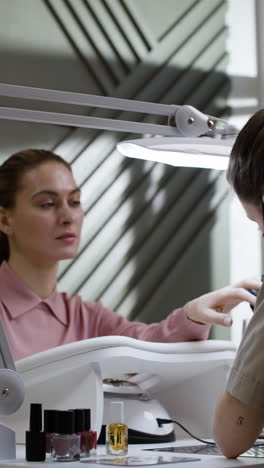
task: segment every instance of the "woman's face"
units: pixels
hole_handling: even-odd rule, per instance
[[[240,199],[240,201],[243,207],[248,218],[249,219],[257,223],[259,228],[262,233],[264,233],[264,226],[263,211],[261,207],[257,207],[256,205],[251,202],[247,202]]]
[[[22,189],[17,192],[15,207],[6,211],[6,232],[8,236],[10,249],[10,262],[15,255],[21,255],[30,261],[42,263],[55,263],[59,260],[74,257],[78,250],[83,219],[83,211],[80,204],[80,192],[70,170],[61,163],[53,162],[47,162],[25,173],[22,179]]]

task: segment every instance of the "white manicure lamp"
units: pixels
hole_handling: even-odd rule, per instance
[[[0,96],[6,96],[14,98],[70,104],[108,109],[166,116],[168,120],[168,125],[151,124],[144,122],[122,120],[72,114],[59,113],[9,107],[0,107],[0,119],[34,122],[81,127],[124,132],[155,135],[154,137],[120,142],[116,146],[120,153],[129,157],[155,161],[175,166],[210,168],[222,170],[226,169],[231,149],[238,131],[235,127],[222,120],[203,114],[193,107],[186,105],[182,106],[161,104],[68,92],[4,84],[0,84]]]
[[[25,395],[24,383],[22,379],[16,371],[15,365],[1,320],[0,321],[0,416],[3,416],[11,414],[17,411],[23,403]],[[0,424],[0,459],[16,459],[16,446],[15,431],[3,424]]]

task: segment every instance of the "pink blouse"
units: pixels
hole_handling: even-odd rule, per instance
[[[187,318],[183,308],[176,309],[169,314],[166,319],[158,323],[148,324],[137,322],[131,322],[104,307],[100,302],[85,302],[77,295],[69,296],[65,293],[60,293],[55,289],[50,296],[45,299],[40,298],[29,288],[25,285],[7,263],[3,262],[0,266],[0,314],[9,342],[14,359],[17,360],[38,352],[72,342],[94,337],[112,335],[122,335],[146,341],[161,342],[171,342],[190,341],[207,339],[210,326],[196,323]]]

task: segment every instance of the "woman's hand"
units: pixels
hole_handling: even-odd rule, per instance
[[[232,286],[228,286],[201,296],[187,303],[184,308],[187,317],[193,321],[205,324],[216,324],[228,327],[232,326],[232,318],[227,314],[235,307],[242,302],[245,301],[255,306],[256,296],[249,292],[248,289],[259,290],[263,283],[257,279],[247,279],[249,280],[244,280]]]

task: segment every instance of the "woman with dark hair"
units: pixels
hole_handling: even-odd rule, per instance
[[[34,353],[64,344],[93,337],[109,335],[124,335],[143,340],[161,342],[170,342],[200,340],[208,338],[210,324],[215,323],[230,327],[232,320],[227,314],[234,306],[244,300],[254,305],[255,297],[247,289],[258,289],[261,285],[259,280],[250,280],[209,293],[186,304],[184,308],[175,309],[160,323],[146,324],[138,322],[131,322],[105,308],[99,303],[82,301],[78,295],[70,297],[65,293],[58,292],[56,288],[58,265],[60,260],[74,257],[78,249],[83,219],[83,212],[80,202],[80,190],[73,177],[70,165],[60,157],[48,151],[31,149],[19,152],[10,157],[0,167],[0,230],[1,234],[0,281],[0,315],[6,331],[14,358],[19,359]]]
[[[264,309],[264,285],[258,295],[254,314],[247,327],[243,337],[227,383],[226,389],[220,400],[215,414],[214,435],[216,441],[223,453],[229,458],[235,458],[252,446],[262,430],[264,425],[264,355],[263,351],[264,329],[263,313]],[[258,224],[260,231],[264,234],[264,110],[260,110],[251,117],[238,136],[232,150],[227,176],[229,182],[238,196],[248,218]]]

